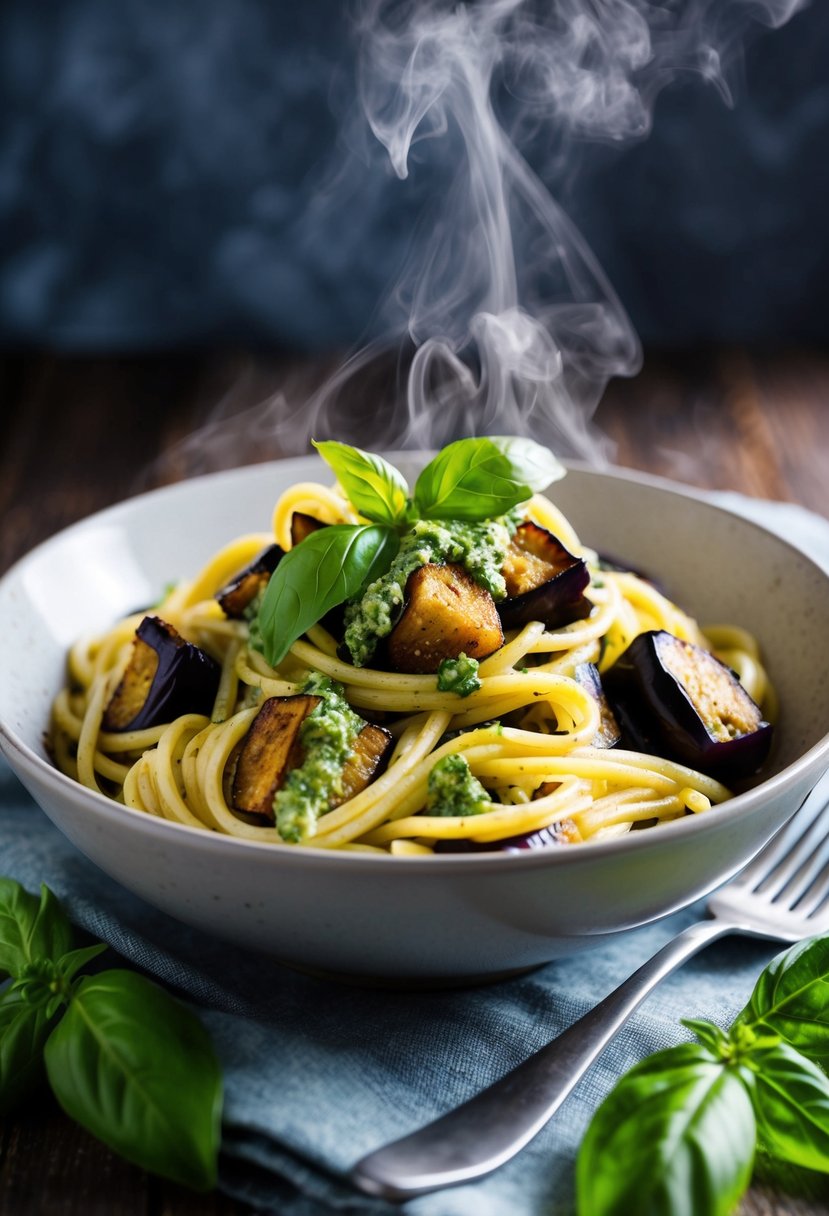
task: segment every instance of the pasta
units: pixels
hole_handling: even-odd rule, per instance
[[[268,662],[258,642],[253,615],[229,616],[216,595],[275,541],[287,553],[295,546],[292,531],[297,516],[311,516],[318,524],[359,526],[364,521],[339,484],[302,483],[282,494],[274,510],[273,533],[251,533],[230,543],[190,580],[178,583],[151,612],[180,639],[208,655],[217,668],[210,705],[185,709],[150,725],[113,729],[107,716],[134,655],[136,631],[146,614],[129,616],[103,635],[78,640],[68,655],[68,680],[53,704],[50,737],[55,764],[69,776],[131,809],[193,828],[286,847],[373,852],[402,856],[432,855],[436,850],[495,848],[505,842],[538,840],[571,844],[601,840],[689,815],[703,814],[732,795],[721,781],[679,760],[602,742],[603,704],[579,676],[585,666],[606,673],[637,636],[658,630],[719,656],[738,676],[749,696],[768,710],[773,696],[754,638],[736,626],[719,626],[706,632],[653,584],[636,573],[603,566],[549,499],[536,493],[520,508],[520,519],[552,534],[590,571],[585,610],[575,619],[554,626],[535,619],[504,631],[503,643],[478,661],[470,691],[443,687],[434,672],[399,671],[350,661],[327,616],[306,628],[277,662]],[[238,805],[231,776],[265,702],[293,708],[305,700],[318,701],[322,687],[341,691],[356,730],[373,723],[389,738],[387,753],[370,780],[344,798],[332,797],[298,836],[280,827],[280,818]],[[477,794],[451,811],[434,795],[437,773],[459,774]],[[316,745],[305,736],[305,754]]]

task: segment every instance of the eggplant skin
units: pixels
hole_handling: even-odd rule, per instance
[[[290,529],[292,546],[296,546],[310,534],[327,526],[325,523],[308,514],[300,512],[293,512],[291,519]]]
[[[331,801],[331,809],[350,799],[365,788],[386,769],[393,747],[393,737],[387,729],[379,725],[368,723],[361,730],[354,741],[351,753],[344,767],[342,777],[342,789],[340,795]]]
[[[463,838],[438,840],[433,848],[436,853],[473,853],[502,851],[507,852],[520,852],[559,847],[581,842],[581,836],[572,820],[565,819],[546,827],[535,831],[493,841],[481,842]]]
[[[758,771],[768,757],[774,728],[764,720],[761,710],[740,683],[735,673],[707,650],[664,631],[652,631],[639,635],[604,676],[605,690],[623,733],[623,741],[641,750],[670,757],[728,784],[748,777]]]
[[[104,712],[102,726],[104,731],[120,732],[144,729],[171,721],[185,713],[211,714],[221,675],[220,665],[202,649],[184,639],[172,625],[155,616],[146,616],[138,626],[129,663]]]
[[[522,627],[531,621],[540,620],[549,628],[558,628],[588,616],[592,609],[592,604],[583,593],[590,582],[590,574],[585,561],[572,555],[552,533],[529,520],[519,526],[513,537],[502,568],[507,587],[507,598],[499,602],[498,610],[503,626],[509,629]]]
[[[260,591],[264,590],[273,572],[284,554],[280,546],[273,544],[264,550],[228,584],[217,593],[215,597],[228,617],[239,619],[244,617],[245,610]]]
[[[669,591],[663,582],[648,571],[632,567],[617,557],[603,552],[598,554],[598,571],[608,571],[631,574],[642,581],[648,583],[667,598],[671,598]]]
[[[610,748],[618,744],[621,738],[621,729],[605,692],[600,673],[595,664],[589,663],[577,664],[574,673],[574,678],[578,684],[594,698],[598,705],[600,714],[600,726],[592,741],[594,747]]]

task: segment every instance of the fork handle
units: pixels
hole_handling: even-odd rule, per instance
[[[661,980],[710,942],[739,928],[735,923],[714,919],[692,924],[675,937],[610,994],[558,1036],[485,1090],[426,1126],[365,1156],[352,1170],[351,1181],[363,1191],[395,1202],[478,1178],[508,1161],[542,1129],[622,1024]]]

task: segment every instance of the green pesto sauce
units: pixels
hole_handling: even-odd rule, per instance
[[[441,660],[437,674],[437,687],[439,691],[453,692],[460,697],[467,697],[482,687],[481,682],[478,676],[479,662],[462,652],[457,658]]]
[[[369,662],[379,641],[391,632],[403,608],[405,584],[413,571],[428,563],[458,563],[497,600],[506,597],[506,586],[501,570],[512,534],[519,523],[519,515],[514,512],[501,518],[480,522],[418,520],[402,537],[399,550],[388,571],[365,588],[361,595],[346,606],[344,640],[355,666],[364,666]]]
[[[259,614],[264,592],[264,588],[254,595],[243,611],[243,616],[248,625],[248,646],[252,649],[264,654],[264,644],[259,621]]]
[[[428,815],[443,817],[456,817],[480,814],[486,810],[491,799],[483,785],[473,775],[465,758],[454,752],[438,761],[431,770],[428,778],[426,811]]]
[[[357,735],[365,724],[344,699],[342,686],[317,672],[311,674],[302,686],[302,693],[321,697],[320,703],[307,715],[300,728],[300,738],[305,754],[304,763],[290,771],[282,787],[275,796],[273,804],[277,828],[282,839],[290,843],[300,843],[314,834],[318,817],[329,809],[332,798],[341,793],[343,770]]]

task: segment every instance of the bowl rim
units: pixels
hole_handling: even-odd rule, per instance
[[[4,720],[0,719],[0,749],[15,771],[31,772],[35,780],[74,802],[83,801],[84,809],[113,823],[128,823],[160,841],[186,840],[194,850],[208,853],[229,851],[273,859],[273,865],[289,858],[307,864],[317,859],[350,872],[390,866],[425,873],[440,871],[505,871],[551,865],[577,866],[633,851],[646,854],[670,841],[681,843],[688,835],[705,834],[705,825],[750,816],[758,802],[783,791],[793,781],[814,772],[813,787],[829,764],[829,732],[783,769],[704,814],[688,816],[659,825],[658,829],[595,842],[585,849],[544,849],[515,852],[450,853],[427,856],[395,856],[293,845],[283,849],[271,843],[240,838],[163,819],[126,807],[76,782],[34,751]],[[186,496],[196,486],[204,487],[242,480],[254,472],[259,476],[290,466],[301,471],[326,468],[321,458],[312,454],[259,462],[203,474],[140,492],[92,513],[55,532],[16,560],[0,577],[0,587],[21,577],[27,565],[37,560],[43,552],[91,526],[115,522],[145,501]],[[717,500],[717,492],[684,485],[662,476],[609,464],[597,467],[583,460],[562,460],[566,469],[649,487],[702,504],[772,538],[812,566],[821,577],[829,580],[829,571],[784,536]],[[428,450],[406,449],[382,453],[390,461],[428,458]]]

